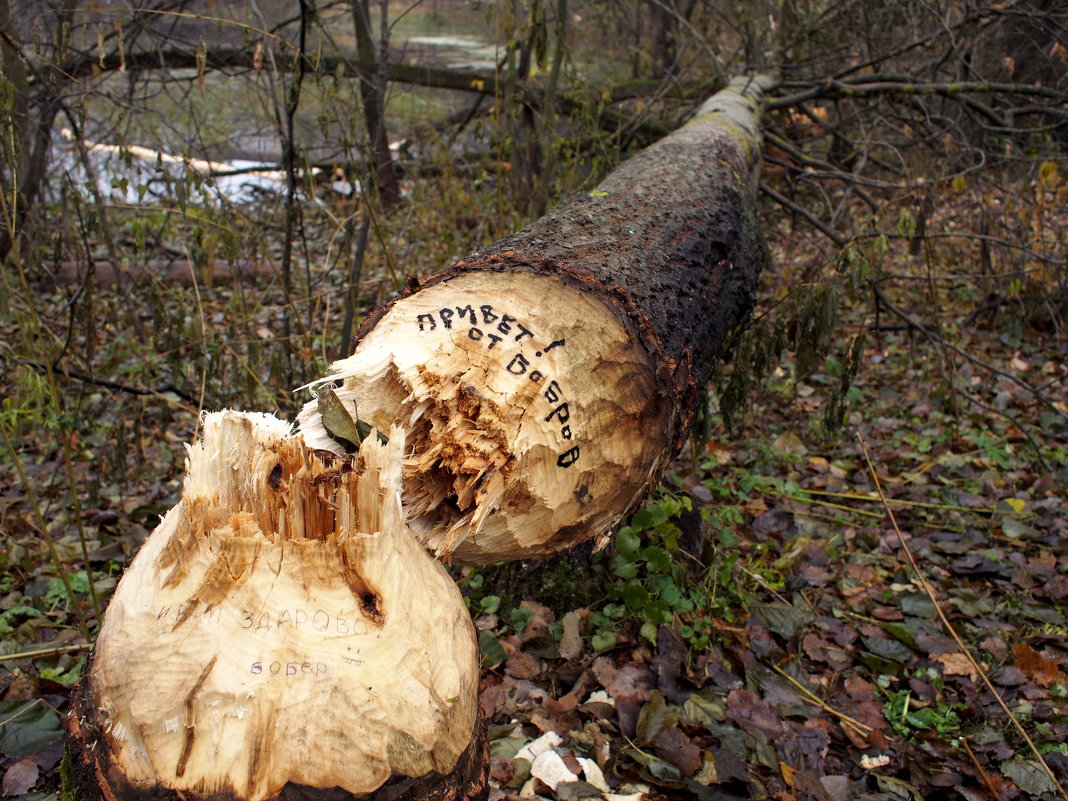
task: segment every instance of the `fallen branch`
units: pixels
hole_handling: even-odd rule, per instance
[[[160,397],[170,393],[190,403],[195,403],[197,399],[171,383],[165,384],[152,388],[146,388],[130,385],[107,379],[98,378],[67,368],[56,365],[52,367],[53,372],[67,378],[121,392],[138,396],[151,396]],[[44,363],[28,360],[19,360],[24,364],[43,374],[47,374],[47,368]]]
[[[843,247],[847,244],[848,240],[823,223],[814,215],[806,209],[790,200],[766,184],[760,183],[760,191],[788,210],[802,217],[839,247]]]
[[[813,99],[843,97],[867,97],[879,95],[938,95],[952,97],[970,94],[999,94],[1043,97],[1062,104],[1068,101],[1068,93],[1037,84],[985,82],[947,82],[914,80],[908,76],[865,76],[843,80],[832,79],[815,83],[802,91],[770,100],[768,104],[769,110],[792,107]],[[1036,108],[1034,112],[1064,116],[1067,112],[1054,106]]]

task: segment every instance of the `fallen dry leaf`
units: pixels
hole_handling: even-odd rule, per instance
[[[737,725],[763,742],[770,742],[781,736],[783,731],[783,724],[781,719],[768,702],[750,691],[740,689],[731,691],[727,698],[727,713],[729,718],[737,723]]]
[[[563,782],[575,781],[577,777],[567,766],[560,754],[553,750],[549,750],[538,755],[531,764],[531,775],[555,791],[557,785]]]
[[[1027,676],[1036,683],[1043,687],[1047,687],[1068,682],[1068,678],[1061,671],[1056,663],[1046,658],[1025,643],[1018,643],[1013,650],[1017,667]]]
[[[979,675],[976,671],[972,662],[965,654],[958,652],[952,653],[939,654],[935,657],[943,666],[943,671],[946,676],[965,676],[974,681],[978,679]]]
[[[570,661],[574,660],[582,654],[583,644],[581,633],[581,626],[582,620],[579,609],[565,614],[562,621],[562,635],[559,645],[559,654],[561,658]]]
[[[702,753],[700,748],[693,744],[689,737],[676,726],[664,731],[657,736],[654,743],[654,751],[660,758],[676,767],[685,776],[691,776],[696,773],[702,764]]]
[[[21,796],[29,792],[37,783],[39,776],[39,769],[34,759],[30,757],[18,761],[9,767],[4,776],[2,787],[4,796]]]
[[[541,660],[529,653],[522,651],[517,651],[508,656],[505,667],[505,672],[510,676],[517,679],[531,679],[539,675],[541,671]]]

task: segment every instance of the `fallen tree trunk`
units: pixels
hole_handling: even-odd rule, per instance
[[[707,381],[730,332],[744,320],[752,306],[756,277],[767,256],[754,214],[756,175],[760,160],[759,107],[770,78],[739,79],[705,103],[687,125],[624,163],[593,191],[567,201],[529,227],[431,277],[411,293],[374,314],[363,326],[353,355],[337,362],[317,385],[333,384],[348,413],[383,430],[396,422],[406,433],[404,496],[414,530],[428,547],[462,562],[483,563],[553,553],[595,536],[606,536],[618,519],[648,491],[684,440]],[[318,401],[311,401],[298,419],[308,445],[342,454],[347,446],[323,422]]]
[[[190,448],[183,496],[138,553],[116,590],[69,720],[72,769],[82,801],[130,801],[153,798],[259,801],[266,799],[464,799],[485,797],[486,742],[477,724],[478,648],[466,605],[448,574],[408,532],[400,499],[403,432],[393,429],[387,446],[370,438],[357,454],[343,458],[310,452],[285,422],[267,415],[221,412],[205,417],[203,439]]]
[[[759,154],[757,118],[763,80],[737,82],[704,105],[690,124],[613,172],[597,189],[438,275],[366,322],[354,354],[338,364],[302,415],[300,435],[272,416],[222,411],[205,417],[203,439],[190,448],[182,499],[146,542],[117,587],[69,719],[72,774],[80,801],[235,801],[367,799],[459,801],[486,797],[488,756],[478,713],[479,650],[465,603],[446,571],[422,546],[477,563],[551,552],[606,532],[651,485],[682,442],[724,341],[749,311],[756,275],[766,256],[751,206]]]

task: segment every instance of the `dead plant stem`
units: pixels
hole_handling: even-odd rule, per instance
[[[60,655],[68,653],[90,650],[93,646],[89,643],[77,644],[41,649],[10,654],[0,655],[0,662],[14,661],[22,659],[46,657]]]
[[[988,773],[976,757],[969,744],[967,738],[962,737],[961,742],[965,750],[985,785],[992,794],[992,798],[1000,798],[1001,796]]]
[[[867,725],[844,713],[838,711],[790,675],[777,665],[771,665],[772,669],[788,681],[800,691],[805,701],[819,707],[836,717],[845,724],[849,726],[862,736],[866,736],[874,730],[872,726]],[[888,741],[894,738],[887,737]]]

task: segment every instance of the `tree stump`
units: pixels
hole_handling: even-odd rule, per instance
[[[470,614],[452,579],[408,532],[400,497],[404,433],[395,428],[384,446],[373,436],[351,457],[311,452],[284,422],[267,415],[221,412],[205,417],[203,439],[190,447],[182,501],[168,513],[131,564],[112,599],[70,721],[75,765],[83,797],[128,801],[137,798],[238,799],[368,797],[386,799],[473,798],[485,795],[485,742],[476,729],[479,656]]]
[[[554,553],[591,537],[606,537],[623,514],[640,501],[683,442],[712,371],[731,332],[744,321],[753,304],[756,276],[767,257],[754,212],[756,176],[760,160],[759,105],[770,78],[745,78],[712,97],[685,126],[624,163],[594,190],[569,200],[527,228],[427,279],[422,286],[375,314],[364,324],[352,355],[332,365],[332,374],[314,384],[332,384],[351,415],[383,429],[395,423],[405,430],[409,449],[404,468],[404,495],[414,531],[430,549],[464,563],[486,563]],[[315,400],[299,416],[300,431],[310,446],[343,454],[344,448],[324,426]]]

